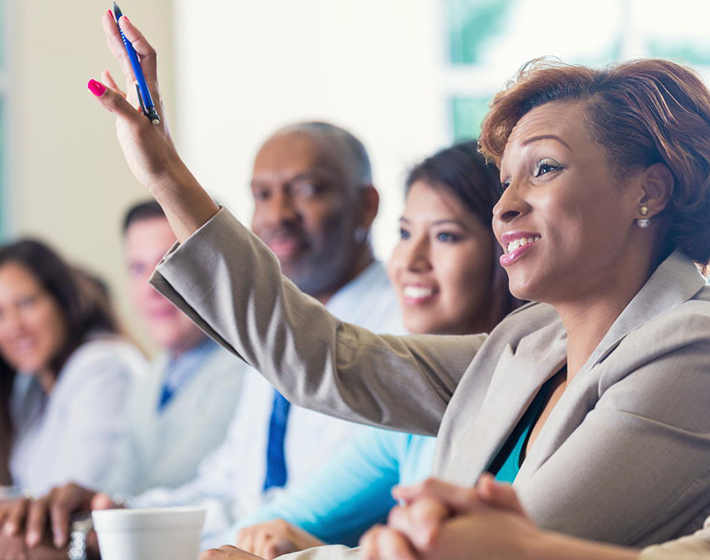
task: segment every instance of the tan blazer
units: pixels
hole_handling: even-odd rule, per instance
[[[488,336],[380,336],[337,320],[313,299],[303,295],[280,275],[279,264],[266,247],[223,209],[165,260],[155,273],[152,283],[223,345],[247,360],[294,403],[352,420],[423,434],[439,434],[435,474],[460,485],[472,485],[487,467],[540,388],[566,362],[566,334],[556,313],[549,305],[531,304],[510,315]],[[620,316],[566,390],[527,457],[516,482],[525,507],[541,527],[596,540],[636,546],[660,542],[696,531],[710,512],[710,291],[690,260],[676,252],[666,260]]]

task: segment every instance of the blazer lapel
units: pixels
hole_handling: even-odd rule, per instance
[[[675,251],[660,265],[646,283],[619,316],[578,374],[583,374],[605,358],[627,334],[657,317],[689,300],[702,289],[706,281],[689,258],[679,251]]]
[[[514,485],[524,484],[564,442],[581,423],[586,415],[596,404],[598,397],[596,384],[589,384],[590,370],[605,359],[629,333],[664,313],[673,309],[692,298],[707,283],[691,260],[677,250],[662,263],[644,286],[619,316],[585,364],[575,376],[545,424],[524,463]]]
[[[472,485],[487,468],[533,400],[541,386],[566,363],[566,334],[559,323],[531,334],[521,340],[516,350],[509,344],[504,347],[497,364],[485,399],[479,413],[473,421],[469,420],[459,433],[455,460],[448,460],[443,475],[449,480],[462,484]],[[463,386],[460,393],[465,394]]]

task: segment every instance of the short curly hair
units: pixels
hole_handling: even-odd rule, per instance
[[[597,70],[583,66],[568,65],[556,60],[536,59],[525,65],[507,87],[494,97],[490,111],[483,122],[479,144],[484,155],[499,164],[510,133],[520,118],[535,107],[554,101],[581,101],[586,111],[586,122],[593,137],[605,150],[612,164],[621,175],[662,162],[671,171],[674,181],[673,190],[664,215],[665,234],[662,243],[670,250],[678,248],[695,261],[704,265],[710,261],[710,93],[700,77],[691,69],[668,60],[656,59],[633,60]]]

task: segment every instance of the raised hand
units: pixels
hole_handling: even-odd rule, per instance
[[[126,91],[122,92],[108,73],[103,74],[104,83],[94,80],[89,80],[88,87],[103,107],[115,115],[117,137],[127,163],[136,178],[162,206],[178,239],[182,242],[214,215],[219,209],[199,184],[179,156],[168,128],[157,78],[157,53],[140,31],[124,15],[120,20],[120,29],[110,10],[102,16],[102,23],[110,51],[118,61],[126,80]],[[135,86],[135,78],[120,35],[121,30],[128,39],[138,55],[147,84],[161,120],[159,125],[154,125],[141,112]]]

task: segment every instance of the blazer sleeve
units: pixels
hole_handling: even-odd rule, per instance
[[[662,544],[649,547],[643,550],[640,555],[640,560],[706,560],[710,559],[710,525],[706,520],[706,527],[692,535]]]
[[[223,209],[186,241],[174,249],[158,267],[151,281],[155,287],[186,313],[214,339],[249,363],[293,403],[341,418],[416,433],[435,435],[447,404],[460,378],[485,339],[485,335],[463,336],[421,336],[399,337],[374,334],[367,330],[338,320],[314,299],[301,293],[290,281],[282,277],[278,261],[265,245],[245,228],[227,210]]]
[[[710,371],[710,343],[706,333],[710,331],[707,317],[689,316],[681,323],[669,321],[666,327],[654,330],[654,346],[639,353],[637,346],[650,338],[629,336],[618,349],[621,358],[600,367],[607,367],[598,380],[599,399],[580,424],[549,459],[519,489],[522,501],[531,516],[541,527],[580,537],[632,546],[642,546],[678,537],[690,528],[699,528],[710,507]]]

